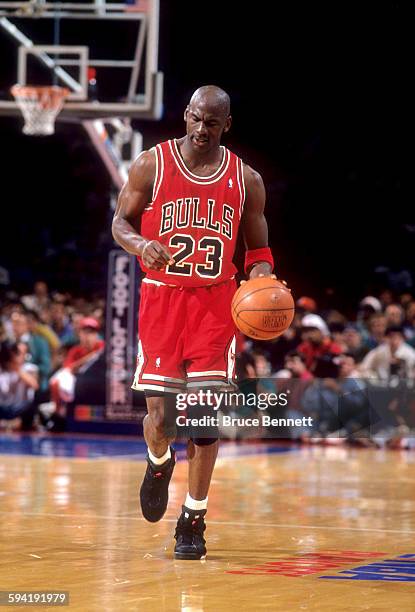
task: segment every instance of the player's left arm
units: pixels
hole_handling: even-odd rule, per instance
[[[245,190],[246,191],[244,209],[241,221],[241,229],[246,250],[251,251],[268,248],[268,225],[264,214],[266,195],[264,184],[261,175],[245,163],[243,169],[244,174]],[[267,276],[272,275],[272,265],[267,261],[263,261],[259,260],[250,266],[247,271],[249,278],[255,278],[261,275]]]

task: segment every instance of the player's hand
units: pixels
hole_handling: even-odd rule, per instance
[[[147,242],[142,251],[141,257],[144,265],[149,269],[157,270],[161,270],[167,266],[175,263],[171,253],[167,247],[155,240],[152,240]]]
[[[261,277],[274,277],[276,276],[272,274],[272,269],[269,263],[265,262],[259,262],[254,265],[251,270],[249,274],[249,278],[251,279]]]

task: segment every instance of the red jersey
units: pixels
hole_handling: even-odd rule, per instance
[[[193,174],[186,166],[181,156],[176,139],[159,144],[155,147],[156,161],[156,174],[151,203],[144,209],[141,222],[141,235],[148,240],[156,240],[168,247],[176,262],[161,271],[148,270],[139,259],[141,267],[149,279],[168,284],[194,287],[216,284],[232,278],[237,270],[232,261],[235,249],[238,230],[245,198],[242,160],[222,145],[222,160],[220,166],[212,175],[204,177]]]

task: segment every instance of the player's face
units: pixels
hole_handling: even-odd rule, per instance
[[[229,130],[231,122],[231,117],[226,115],[219,109],[212,108],[202,103],[191,103],[187,108],[185,112],[186,132],[190,142],[195,151],[202,153],[207,152],[220,145],[221,138],[223,133]]]

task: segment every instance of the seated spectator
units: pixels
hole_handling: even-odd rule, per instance
[[[332,359],[338,370],[336,379],[330,377],[315,379],[306,389],[302,398],[302,406],[306,414],[313,417],[315,432],[319,435],[328,435],[336,431],[335,437],[340,441],[344,440],[349,435],[369,426],[369,413],[364,381],[360,381],[353,355],[343,354]]]
[[[261,351],[255,350],[252,355],[254,360],[255,374],[256,378],[266,378],[271,376],[271,364],[266,355]]]
[[[387,382],[396,377],[404,379],[413,378],[415,375],[415,350],[405,342],[403,330],[402,326],[390,326],[386,331],[386,337],[384,342],[379,346],[368,353],[361,364],[360,369],[363,376],[375,378],[381,381]]]
[[[33,295],[26,295],[21,298],[21,300],[26,309],[34,311],[39,314],[42,309],[49,307],[50,303],[50,299],[49,294],[48,287],[46,283],[42,281],[37,281],[34,285]]]
[[[60,301],[55,300],[52,304],[50,309],[51,325],[53,329],[61,341],[66,336],[70,335],[73,331],[73,329],[68,316],[66,310],[64,303]]]
[[[405,321],[403,326],[404,328],[404,333],[406,341],[413,347],[415,346],[415,301],[412,301],[407,304],[406,311],[406,316]]]
[[[327,311],[328,312],[324,315],[324,319],[330,329],[332,324],[333,325],[340,325],[345,326],[347,322],[347,319],[344,314],[343,315],[340,311],[333,309],[331,309]]]
[[[356,363],[360,363],[365,356],[369,350],[365,345],[361,334],[358,329],[357,325],[350,323],[345,327],[343,334],[343,341],[345,345],[345,352],[353,356]]]
[[[257,380],[256,388],[258,393],[265,393],[274,392],[275,388],[274,384],[271,379],[271,364],[264,352],[257,350],[255,350],[252,355],[254,360],[255,376]]]
[[[338,321],[332,321],[330,324],[327,319],[327,321],[330,335],[333,341],[340,347],[342,352],[346,351],[347,349],[344,339],[345,323]]]
[[[41,322],[51,328],[52,328],[52,321],[51,308],[52,307],[48,306],[40,309],[39,314]]]
[[[357,363],[355,356],[351,353],[345,353],[340,356],[337,360],[339,367],[339,376],[338,376],[340,380],[356,378],[362,377],[358,368]]]
[[[328,327],[322,318],[315,314],[306,314],[302,320],[302,334],[301,332],[302,341],[296,349],[303,357],[307,368],[313,374],[319,358],[331,355],[336,355],[341,353],[341,347],[330,339]]]
[[[63,406],[63,402],[69,402],[73,401],[76,381],[75,374],[83,369],[86,369],[97,357],[104,350],[104,341],[99,338],[99,324],[97,320],[91,317],[86,317],[81,321],[79,333],[80,339],[79,344],[72,347],[68,352],[63,364],[63,368],[57,371],[50,380],[51,401],[55,403],[58,413]]]
[[[79,343],[70,349],[64,362],[64,367],[70,367],[72,371],[77,371],[83,364],[90,360],[85,358],[88,357],[104,348],[104,341],[100,339],[99,332],[100,327],[98,321],[92,317],[84,317],[79,324]]]
[[[374,314],[382,312],[382,306],[380,302],[376,297],[372,296],[366,296],[360,303],[358,308],[357,317],[357,321],[356,323],[360,332],[362,333],[364,340],[369,332],[368,328],[368,324],[370,319]]]
[[[285,369],[291,374],[291,378],[295,379],[306,380],[311,380],[313,376],[306,366],[305,361],[305,357],[300,353],[296,351],[291,351],[286,355],[285,362]]]
[[[33,425],[33,419],[35,411],[34,396],[39,387],[37,373],[37,367],[33,364],[25,362],[27,347],[24,343],[14,343],[6,341],[1,344],[0,349],[0,419],[9,420],[21,418],[21,428],[24,430],[30,430]]]
[[[26,344],[28,348],[28,353],[26,359],[38,367],[39,383],[39,387],[40,391],[45,391],[48,387],[48,381],[51,371],[51,357],[49,347],[47,342],[43,337],[36,333],[31,333],[29,327],[29,321],[27,313],[14,311],[11,316],[13,340],[17,342],[22,342]]]
[[[301,413],[301,403],[304,392],[308,385],[313,380],[313,376],[307,369],[304,357],[296,351],[291,351],[286,355],[284,368],[276,373],[277,385],[278,391],[288,393],[290,398],[286,413],[287,418],[300,418],[304,415]],[[299,437],[307,430],[302,428],[299,430],[292,430],[293,437]]]
[[[79,312],[73,312],[70,317],[71,329],[69,333],[65,333],[61,338],[62,346],[70,348],[75,345],[79,344],[80,340],[80,334],[79,336],[80,326],[82,321],[85,317],[83,313]]]
[[[381,313],[374,313],[370,318],[368,324],[368,332],[364,340],[365,347],[369,350],[371,350],[382,344],[385,338],[385,334],[387,327],[387,320],[385,316]]]
[[[52,362],[54,362],[54,358],[60,347],[61,343],[58,337],[50,326],[42,322],[39,315],[36,311],[31,310],[27,310],[26,312],[28,323],[29,332],[33,335],[38,335],[42,337],[47,341],[52,358]]]
[[[385,310],[385,314],[387,326],[399,326],[403,324],[404,318],[404,310],[400,304],[393,303],[387,306]]]
[[[405,310],[407,307],[413,300],[414,299],[412,294],[410,293],[404,293],[399,296],[399,301],[401,305]]]

